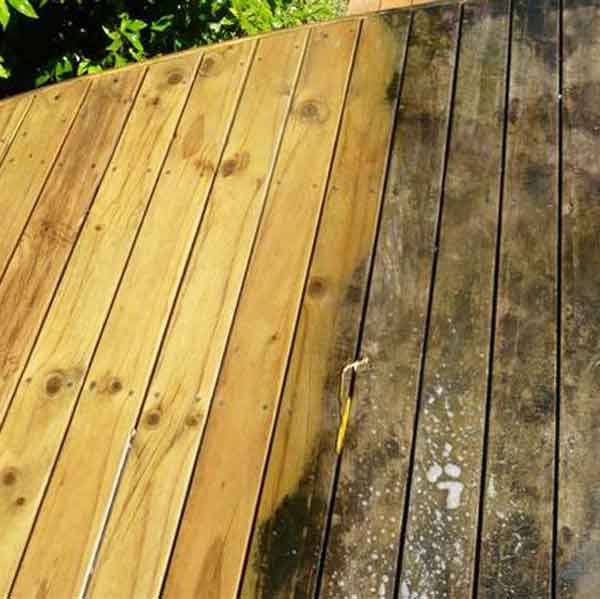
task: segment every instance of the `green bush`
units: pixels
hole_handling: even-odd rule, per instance
[[[195,46],[335,17],[341,12],[341,0],[0,0],[0,21],[3,31],[0,35],[0,95],[6,95],[75,76],[121,66],[127,63]]]

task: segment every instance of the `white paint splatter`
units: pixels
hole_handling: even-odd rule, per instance
[[[491,498],[495,498],[497,494],[496,493],[495,485],[493,477],[491,477],[489,481],[488,488],[488,493],[490,497]]]
[[[443,471],[440,465],[435,462],[428,470],[426,474],[427,480],[431,483],[435,483],[439,478],[443,472]]]
[[[455,481],[443,481],[437,484],[437,488],[447,491],[446,505],[447,509],[452,510],[456,509],[460,506],[461,496],[464,486],[461,482]]]
[[[453,478],[457,478],[459,477],[461,473],[461,469],[458,465],[450,463],[445,466],[445,471],[447,475],[453,477]]]
[[[410,599],[411,595],[410,591],[406,582],[402,582],[401,587],[401,598],[404,599]]]

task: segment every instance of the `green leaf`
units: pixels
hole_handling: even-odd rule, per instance
[[[4,66],[4,60],[2,56],[0,56],[0,79],[6,79],[10,77],[10,70]]]
[[[48,82],[51,78],[51,73],[47,71],[45,71],[39,75],[35,78],[35,86],[38,87]]]
[[[29,0],[8,0],[8,3],[16,10],[22,14],[28,17],[37,19],[39,17],[31,4],[30,4]]]
[[[152,22],[151,26],[151,30],[155,32],[162,32],[172,26],[174,18],[174,15],[165,15]]]
[[[7,27],[10,19],[10,12],[6,0],[0,0],[0,23],[5,31]]]

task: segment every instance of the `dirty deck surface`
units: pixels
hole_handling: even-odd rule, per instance
[[[600,10],[588,0],[494,0],[381,13],[181,54],[144,65],[49,88],[0,103],[0,597],[31,598],[370,599],[593,599],[600,593]],[[335,450],[341,416],[338,389],[343,366],[366,355],[370,364],[356,373],[349,424],[341,454]]]

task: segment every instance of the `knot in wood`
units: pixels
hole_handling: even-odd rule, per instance
[[[172,85],[174,85],[181,82],[183,78],[182,74],[181,73],[176,71],[177,72],[172,72],[168,77],[168,83]]]
[[[147,414],[145,418],[145,423],[148,428],[155,428],[159,425],[161,417],[161,413],[159,409],[154,409]]]
[[[247,168],[249,161],[249,156],[248,152],[241,152],[236,154],[231,158],[225,160],[221,168],[221,172],[223,177],[227,177],[233,175],[236,171],[239,172],[244,170]]]
[[[14,486],[17,481],[17,475],[18,471],[14,468],[10,467],[3,471],[1,477],[1,481],[4,486]]]
[[[322,123],[328,118],[328,110],[326,105],[322,102],[312,99],[304,101],[300,104],[298,112],[301,120],[307,122],[317,122]]]
[[[217,63],[215,56],[211,55],[205,57],[200,66],[198,71],[199,75],[205,77],[212,76],[218,74],[218,69],[216,69]]]
[[[65,378],[63,373],[59,372],[55,372],[50,374],[46,380],[45,387],[46,392],[49,396],[53,396],[59,393],[63,386],[65,382]]]
[[[309,296],[316,299],[320,298],[324,296],[326,292],[326,284],[323,278],[315,277],[309,281],[308,292]]]
[[[113,378],[109,383],[108,388],[109,393],[114,395],[118,393],[122,390],[123,386],[121,381],[117,378]]]

